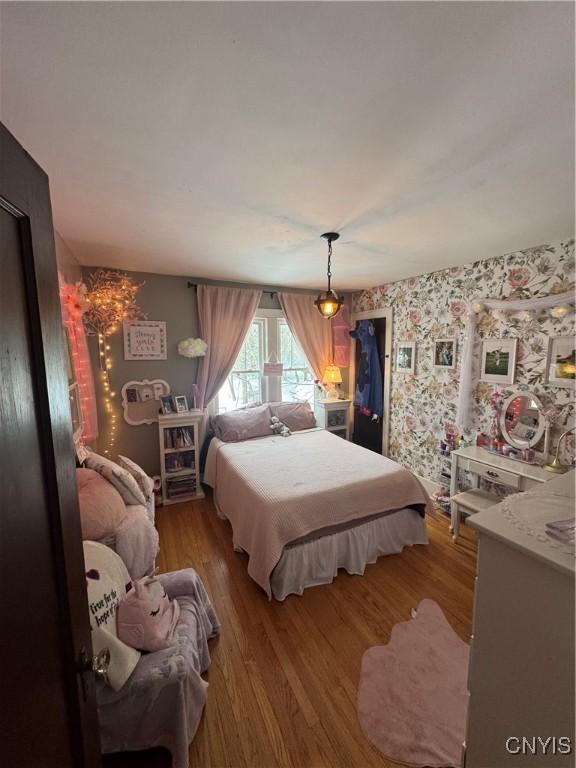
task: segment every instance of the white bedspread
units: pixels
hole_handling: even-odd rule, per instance
[[[284,546],[313,532],[379,513],[411,507],[429,508],[430,500],[416,477],[395,462],[322,430],[309,430],[295,433],[288,438],[273,436],[236,443],[223,443],[215,439],[211,443],[204,480],[214,488],[216,507],[232,524],[234,546],[243,550],[249,555],[248,574],[271,596],[270,575],[281,557]]]

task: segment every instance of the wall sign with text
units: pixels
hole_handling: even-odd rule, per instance
[[[166,333],[166,323],[162,321],[142,320],[144,321],[132,321],[124,323],[124,360],[167,360]]]

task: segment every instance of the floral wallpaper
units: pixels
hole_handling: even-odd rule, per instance
[[[416,341],[416,366],[414,376],[393,372],[391,386],[391,409],[389,455],[424,478],[437,482],[441,467],[438,445],[446,430],[458,435],[459,428],[455,421],[459,386],[460,366],[468,302],[475,299],[532,298],[573,290],[575,274],[574,239],[533,248],[380,286],[353,295],[354,312],[390,307],[394,310],[393,341],[406,340]],[[546,312],[534,319],[520,320],[512,315],[499,321],[491,314],[484,311],[478,320],[474,357],[479,358],[482,338],[519,338],[514,386],[525,385],[541,398],[545,406],[555,405],[558,414],[552,435],[552,445],[563,430],[574,423],[574,394],[572,390],[545,385],[545,372],[549,336],[573,336],[575,329],[573,312],[561,319],[552,317]],[[477,381],[474,393],[474,438],[478,432],[489,430],[494,414],[490,402],[491,396],[501,385]],[[433,341],[439,338],[457,338],[457,364],[454,370],[436,370],[432,364]],[[563,460],[573,460],[574,440],[568,440]]]

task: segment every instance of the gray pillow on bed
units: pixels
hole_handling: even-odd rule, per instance
[[[278,402],[274,403],[270,403],[271,416],[275,416],[289,428],[292,432],[312,428],[316,426],[316,420],[313,412],[308,402]]]
[[[271,435],[270,421],[272,414],[267,403],[259,406],[227,412],[212,418],[212,426],[216,437],[225,442],[235,442],[253,438]]]

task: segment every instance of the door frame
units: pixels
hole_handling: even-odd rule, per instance
[[[382,318],[386,320],[386,330],[384,356],[383,389],[382,455],[388,456],[390,420],[390,402],[392,362],[393,309],[390,307],[351,313],[351,325],[353,330],[356,326],[356,322],[360,320]],[[356,339],[351,337],[351,349],[349,374],[350,378],[350,389],[352,393],[352,400],[354,400],[355,382],[355,345]]]

